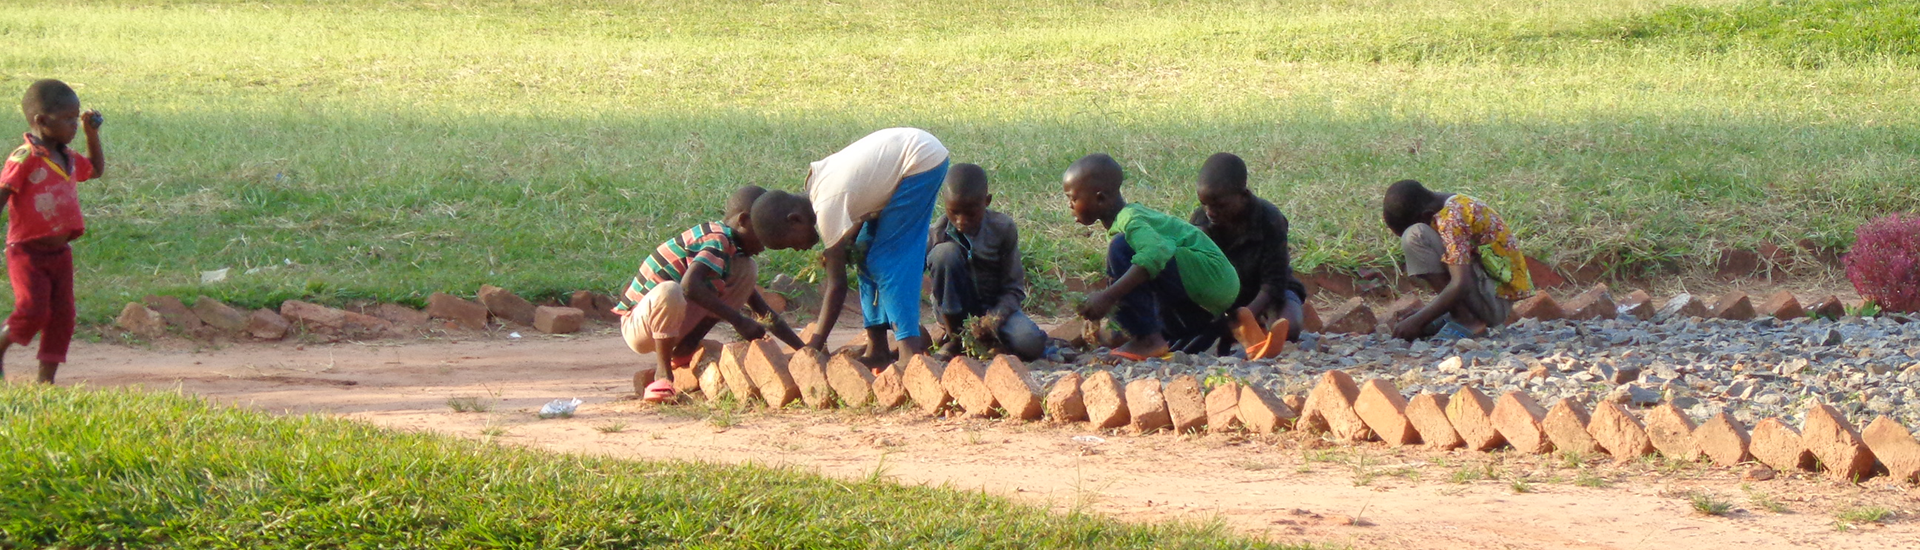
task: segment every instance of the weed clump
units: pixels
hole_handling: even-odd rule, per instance
[[[1920,216],[1908,216],[1895,214],[1859,226],[1856,230],[1856,241],[1845,260],[1847,276],[1861,296],[1884,310],[1909,313],[1920,312]]]

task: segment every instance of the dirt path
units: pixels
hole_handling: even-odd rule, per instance
[[[1920,548],[1920,491],[1875,483],[1851,487],[1799,476],[1750,484],[1792,509],[1787,513],[1768,512],[1751,499],[1734,471],[1701,467],[1599,466],[1595,473],[1613,480],[1609,488],[1585,488],[1572,483],[1579,473],[1550,458],[1338,446],[1282,438],[1254,441],[1217,436],[1127,436],[1028,424],[930,419],[905,412],[876,416],[793,411],[714,416],[702,406],[664,409],[631,400],[631,374],[643,362],[608,332],[588,336],[332,345],[238,345],[212,350],[141,349],[109,344],[77,344],[61,383],[172,388],[267,411],[339,414],[401,429],[426,430],[563,452],[783,465],[844,477],[886,476],[898,481],[978,489],[1068,509],[1092,510],[1131,520],[1218,519],[1236,528],[1282,538],[1377,548],[1700,548]],[[1837,531],[1834,509],[1861,503],[1897,510],[1899,521]],[[1735,511],[1721,518],[1694,514],[1681,491],[1706,491],[1734,504]],[[548,399],[577,396],[586,402],[578,418],[538,421],[532,413]],[[456,413],[447,404],[451,397],[472,397],[491,406],[489,413]],[[1485,472],[1496,478],[1454,483],[1454,478]],[[1098,436],[1098,443],[1078,441],[1075,436]],[[1530,480],[1516,493],[1515,478]]]

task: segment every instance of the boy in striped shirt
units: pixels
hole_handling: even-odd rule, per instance
[[[719,321],[726,321],[743,339],[752,340],[771,334],[796,349],[804,344],[778,313],[772,310],[757,291],[757,267],[753,257],[771,246],[785,243],[763,241],[753,227],[751,206],[761,201],[792,202],[799,198],[783,193],[768,193],[755,185],[741,189],[729,203],[728,214],[722,221],[700,224],[659,245],[643,263],[624,291],[614,312],[622,315],[621,332],[632,350],[643,355],[653,353],[669,368],[688,368],[704,334]],[[661,370],[643,396],[650,401],[662,401],[674,396],[671,376]],[[770,328],[742,313],[743,306],[771,319]]]

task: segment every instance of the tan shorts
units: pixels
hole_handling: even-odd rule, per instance
[[[1414,276],[1449,273],[1448,267],[1442,260],[1445,250],[1445,243],[1436,230],[1426,224],[1413,224],[1402,233],[1402,246],[1406,259],[1407,274]],[[1496,326],[1505,324],[1511,312],[1511,302],[1498,296],[1498,284],[1477,262],[1472,266],[1473,280],[1468,282],[1463,299],[1471,312],[1486,324]],[[1464,323],[1468,320],[1455,320]]]
[[[642,354],[657,353],[659,340],[676,340],[685,335],[701,322],[717,316],[687,299],[683,285],[670,281],[657,284],[621,320],[622,335],[633,351]],[[757,287],[757,268],[750,257],[740,256],[733,259],[726,293],[720,298],[726,306],[738,309],[746,306]]]

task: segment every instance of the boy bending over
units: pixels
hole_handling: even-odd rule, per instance
[[[721,221],[702,223],[659,245],[643,264],[622,295],[614,312],[623,316],[620,328],[631,350],[641,354],[658,353],[659,364],[668,368],[688,368],[704,334],[720,320],[729,323],[743,339],[753,340],[765,336],[770,330],[741,312],[743,306],[772,319],[771,334],[794,348],[804,345],[782,318],[768,306],[757,290],[757,269],[754,256],[767,249],[799,248],[798,239],[768,237],[800,233],[813,222],[800,197],[751,187],[741,190],[729,204],[729,216]],[[671,378],[663,369],[646,389],[644,398],[657,403],[675,396]],[[755,217],[763,208],[772,215],[765,219]]]
[[[0,171],[0,201],[10,213],[4,257],[17,306],[0,330],[0,358],[12,345],[25,345],[41,333],[38,381],[51,384],[61,363],[65,362],[75,327],[74,268],[70,242],[85,234],[85,223],[78,201],[76,184],[99,176],[104,170],[105,161],[98,132],[104,118],[94,109],[81,113],[78,95],[64,82],[48,79],[32,83],[20,105],[31,130],[23,136],[25,143],[11,154]],[[67,147],[78,130],[84,130],[89,154],[80,156]]]
[[[1111,353],[1118,358],[1132,360],[1163,356],[1176,349],[1198,354],[1216,342],[1224,328],[1222,314],[1231,306],[1241,284],[1234,268],[1220,250],[1197,226],[1137,204],[1128,204],[1120,192],[1124,177],[1122,167],[1110,156],[1098,152],[1076,161],[1064,174],[1063,185],[1076,221],[1083,225],[1102,224],[1112,237],[1106,259],[1110,287],[1088,295],[1078,314],[1096,322],[1111,313],[1131,339]]]
[[[1402,241],[1407,271],[1437,293],[1432,301],[1403,319],[1394,319],[1393,336],[1409,340],[1438,335],[1450,339],[1475,335],[1507,321],[1514,300],[1523,299],[1533,292],[1526,262],[1505,222],[1490,206],[1466,195],[1432,192],[1415,180],[1402,180],[1388,187],[1383,202],[1383,221]]]
[[[1039,358],[1044,352],[1048,336],[1022,311],[1026,282],[1016,226],[1010,216],[988,209],[992,200],[985,171],[977,165],[964,163],[951,166],[943,192],[946,215],[932,224],[928,269],[933,277],[933,300],[949,336],[941,352],[952,356],[962,353],[960,336],[966,318],[977,317],[997,334],[998,353],[1010,353],[1028,362]]]
[[[1289,221],[1274,204],[1252,194],[1247,186],[1248,172],[1242,159],[1230,153],[1217,153],[1206,160],[1198,176],[1197,191],[1201,206],[1192,212],[1191,223],[1204,231],[1232,263],[1240,284],[1234,302],[1234,334],[1245,348],[1250,360],[1277,356],[1286,341],[1297,341],[1301,332],[1305,287],[1294,278],[1289,255]]]

